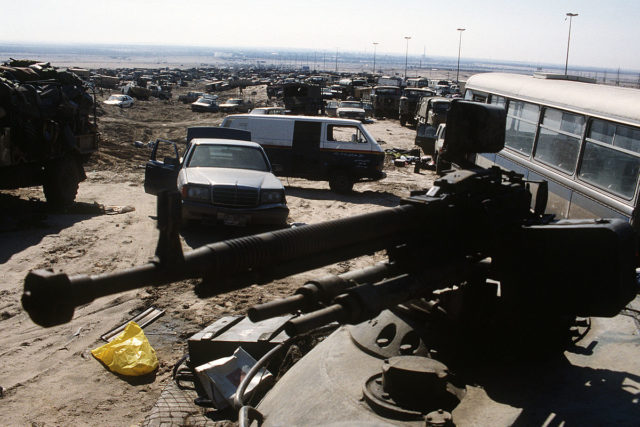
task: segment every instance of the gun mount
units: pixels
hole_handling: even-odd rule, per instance
[[[389,261],[358,271],[309,281],[290,298],[257,306],[249,311],[250,320],[259,320],[293,312],[284,329],[291,338],[334,322],[344,325],[302,359],[274,386],[257,408],[269,425],[309,425],[321,418],[328,424],[358,421],[365,425],[403,422],[432,425],[452,425],[451,414],[465,402],[465,382],[450,373],[464,373],[471,366],[494,359],[522,358],[562,350],[571,344],[577,316],[616,316],[636,295],[635,259],[636,239],[630,224],[620,220],[554,221],[543,213],[546,198],[538,192],[535,210],[530,209],[531,195],[522,176],[493,168],[454,171],[436,181],[429,191],[414,193],[397,207],[347,218],[219,242],[183,254],[178,239],[179,195],[165,192],[158,200],[158,226],[160,234],[155,260],[145,265],[115,273],[70,276],[43,270],[32,271],[26,277],[22,305],[36,323],[49,327],[71,320],[75,308],[98,297],[150,285],[156,286],[188,278],[201,278],[211,293],[219,293],[256,283],[261,283],[385,249]],[[449,117],[457,117],[456,108],[481,111],[488,123],[469,119],[448,143],[462,163],[462,151],[497,149],[496,138],[504,137],[504,110],[455,101]],[[489,132],[474,137],[476,123]],[[242,420],[257,409],[244,407]],[[424,223],[438,224],[427,230]]]

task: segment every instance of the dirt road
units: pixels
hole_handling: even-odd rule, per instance
[[[252,304],[287,295],[315,272],[204,299],[198,298],[193,290],[194,281],[181,282],[168,287],[150,288],[102,298],[78,309],[71,323],[47,329],[36,326],[22,309],[19,301],[25,275],[32,269],[47,268],[72,274],[111,271],[144,263],[153,256],[156,244],[155,197],[145,194],[143,188],[144,171],[142,167],[148,155],[146,149],[134,149],[131,142],[159,137],[176,139],[185,137],[187,126],[219,124],[223,116],[192,113],[187,104],[154,100],[137,103],[131,110],[101,107],[99,125],[102,135],[101,151],[87,167],[88,180],[81,183],[76,204],[66,212],[48,212],[41,189],[26,189],[0,194],[0,204],[3,208],[0,224],[0,318],[2,329],[0,340],[0,386],[4,388],[0,401],[2,425],[136,425],[141,423],[170,377],[171,368],[186,350],[186,339],[224,314],[244,312]],[[434,177],[432,172],[413,173],[413,167],[386,165],[387,178],[378,182],[356,184],[354,194],[340,195],[330,191],[327,182],[311,182],[300,179],[284,179],[290,211],[289,222],[314,223],[394,206],[413,189],[429,188]],[[165,315],[146,330],[160,361],[160,367],[154,375],[133,379],[113,375],[91,356],[90,350],[101,345],[101,335],[152,305],[166,311]],[[414,130],[402,127],[395,120],[383,120],[367,126],[384,148],[413,148]],[[244,229],[223,230],[206,227],[182,232],[184,250],[249,231]],[[326,267],[323,272],[342,272],[372,263],[371,256]],[[259,93],[255,99],[263,104],[267,99]]]

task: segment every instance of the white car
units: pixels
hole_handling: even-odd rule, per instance
[[[284,187],[281,182],[272,172],[271,165],[263,148],[257,143],[232,139],[194,138],[190,142],[181,164],[179,159],[168,161],[167,157],[160,161],[154,157],[158,147],[154,148],[152,158],[147,164],[145,176],[145,191],[155,195],[172,180],[173,186],[182,194],[182,219],[186,223],[196,220],[208,220],[234,226],[255,225],[285,225],[289,212],[286,202]],[[175,144],[170,141],[157,140],[156,144],[163,142]],[[177,154],[175,146],[172,150]]]
[[[263,115],[267,114],[278,115],[285,115],[286,113],[286,109],[282,107],[277,107],[273,106],[275,107],[261,107],[255,108],[251,110],[250,114],[255,115]]]
[[[134,99],[127,95],[111,95],[108,99],[104,101],[105,104],[110,105],[114,105],[123,108],[131,107],[134,103]]]

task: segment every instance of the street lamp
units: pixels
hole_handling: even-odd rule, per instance
[[[376,48],[379,43],[377,42],[373,42],[374,49],[373,60],[373,74],[375,74],[376,55]]]
[[[571,30],[572,18],[579,15],[576,13],[566,13],[566,16],[569,17],[569,21],[570,21],[568,37],[567,48],[566,56],[565,71],[565,75],[567,75],[568,64],[569,48],[570,42]],[[565,20],[566,22],[566,17]]]
[[[459,74],[460,64],[461,44],[461,40],[462,32],[465,31],[465,28],[458,28],[457,31],[459,31],[459,48],[457,66],[457,72],[456,83],[459,83]]]
[[[410,36],[406,36],[404,37],[407,41],[406,42],[406,46],[405,65],[405,70],[404,74],[405,82],[407,77],[407,72],[408,54],[408,43],[411,38]]]

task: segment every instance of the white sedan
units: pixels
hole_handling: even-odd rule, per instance
[[[111,95],[108,99],[104,101],[105,104],[110,105],[114,105],[123,108],[131,107],[134,103],[134,99],[127,95]]]

